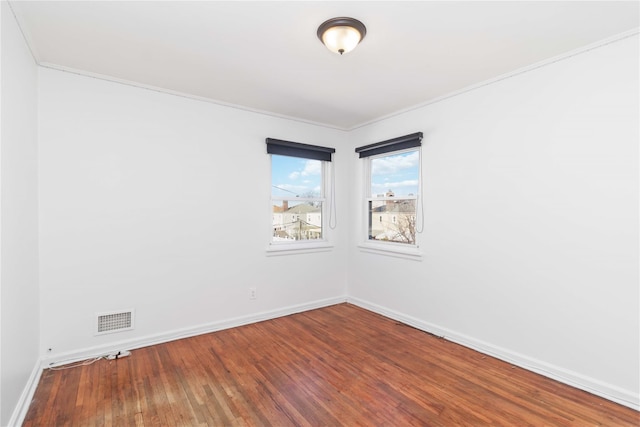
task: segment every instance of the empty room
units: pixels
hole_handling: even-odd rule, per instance
[[[640,425],[639,147],[640,143],[640,3],[636,1],[368,1],[346,2],[282,1],[0,1],[0,426],[184,425],[327,426]]]

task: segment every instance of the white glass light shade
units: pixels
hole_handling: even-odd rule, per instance
[[[344,26],[337,26],[327,29],[324,33],[322,39],[323,42],[329,50],[340,54],[347,53],[354,49],[362,39],[359,31],[352,27]]]
[[[320,25],[317,32],[317,36],[328,49],[341,55],[354,49],[366,35],[366,28],[363,23],[355,19],[346,17],[331,18]]]

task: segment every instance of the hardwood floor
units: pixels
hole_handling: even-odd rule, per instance
[[[342,304],[264,322],[135,350],[130,357],[114,361],[101,360],[91,365],[59,371],[45,370],[23,426],[192,426],[196,425],[219,426],[247,425],[256,426],[395,426],[416,425],[439,426],[478,426],[493,425],[516,426],[640,426],[640,413],[425,333],[349,304]]]

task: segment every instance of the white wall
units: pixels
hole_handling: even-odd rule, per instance
[[[348,133],[48,69],[39,69],[38,125],[36,134],[35,71],[25,47],[7,51],[4,44],[20,45],[17,29],[2,5],[2,207],[1,213],[2,271],[2,423],[12,409],[38,354],[51,361],[114,346],[196,329],[339,300],[348,292],[355,302],[402,319],[619,400],[638,404],[638,311],[638,40],[635,36]],[[423,130],[426,222],[421,244],[425,260],[418,262],[358,251],[360,166],[353,147]],[[291,256],[266,257],[269,225],[269,156],[265,154],[265,136],[337,147],[338,220],[333,251]],[[92,333],[95,312],[135,308],[136,330],[97,337]],[[35,238],[39,243],[40,293],[35,275],[38,254]],[[248,300],[248,287],[257,286],[258,299]],[[20,144],[6,143],[13,134],[22,139]],[[26,242],[21,253],[6,250]],[[41,315],[39,350],[35,349]],[[8,73],[16,74],[9,89]]]
[[[425,230],[420,239],[424,258],[419,262],[365,253],[355,248],[360,238],[361,163],[352,151],[351,184],[353,190],[349,293],[355,302],[405,320],[427,329],[605,395],[638,406],[639,373],[638,153],[639,131],[638,84],[638,39],[637,35],[356,130],[351,133],[352,148],[418,131],[424,132],[423,150]]]
[[[0,5],[1,25],[1,45],[0,68],[1,72],[0,191],[0,302],[1,306],[0,377],[0,425],[7,425],[39,359],[38,340],[39,317],[38,296],[37,203],[37,68],[6,1],[1,1]]]
[[[41,350],[44,357],[56,361],[85,349],[101,348],[120,341],[132,341],[196,327],[300,306],[346,299],[346,238],[340,238],[340,217],[346,225],[346,188],[338,188],[338,224],[333,251],[289,256],[266,256],[271,224],[270,197],[270,156],[266,154],[265,137],[336,147],[338,179],[346,175],[348,153],[341,148],[347,139],[344,132],[49,69],[39,70],[40,213],[40,267],[42,320]],[[94,337],[94,313],[135,308],[135,330]],[[257,287],[257,300],[248,300],[248,287]]]

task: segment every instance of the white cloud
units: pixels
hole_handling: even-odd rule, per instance
[[[301,177],[316,176],[321,174],[321,162],[316,160],[306,160],[304,163],[304,167],[300,170],[291,172],[287,177],[291,180],[296,180]],[[306,179],[305,183],[309,183],[310,181]]]
[[[372,183],[372,187],[376,189],[390,189],[408,187],[413,187],[417,188],[418,184],[418,180],[404,180],[406,181],[394,182]]]
[[[374,175],[379,174],[390,174],[399,172],[406,169],[415,168],[418,166],[419,159],[419,155],[417,151],[415,151],[408,154],[402,154],[393,156],[374,159],[372,162],[372,172]]]
[[[302,176],[319,175],[321,174],[321,162],[317,160],[307,160],[305,163],[305,167],[303,171],[301,173]]]

